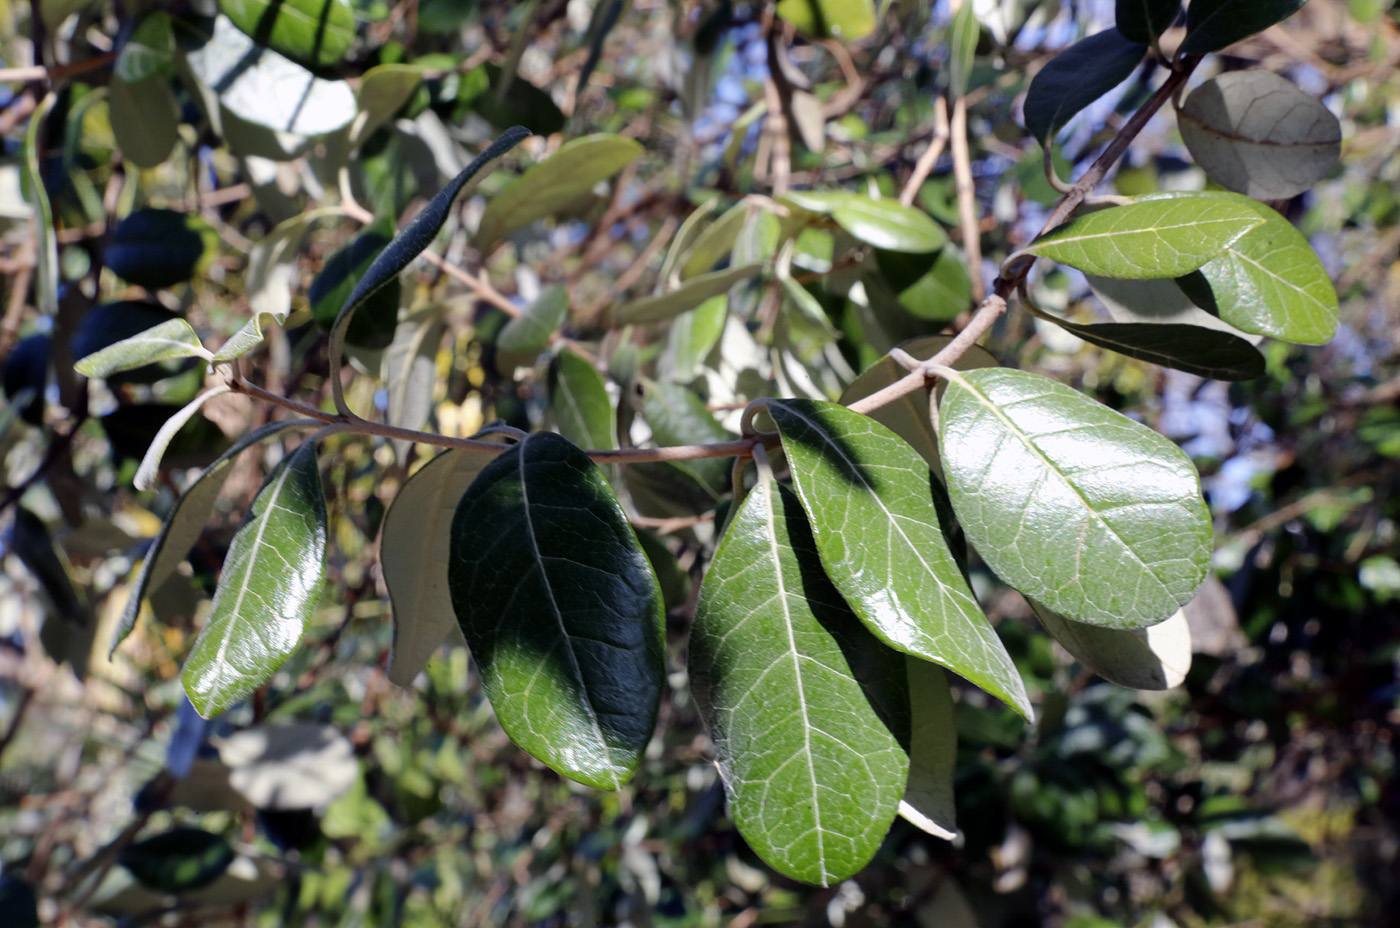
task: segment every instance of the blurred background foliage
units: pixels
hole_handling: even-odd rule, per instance
[[[1313,0],[1294,18],[1230,49],[1221,64],[1279,71],[1324,101],[1344,125],[1343,162],[1320,186],[1286,205],[1332,271],[1342,302],[1340,335],[1321,349],[1267,343],[1267,376],[1228,386],[1109,355],[1014,312],[986,343],[993,355],[1073,384],[1179,440],[1201,466],[1217,527],[1216,575],[1189,610],[1196,660],[1182,688],[1144,695],[1099,681],[1050,642],[1019,598],[976,569],[973,580],[1032,691],[1041,721],[1033,731],[975,689],[957,691],[959,842],[939,842],[898,821],[873,865],[852,881],[821,891],[769,872],[735,833],[682,669],[693,539],[670,536],[670,694],[643,769],[616,794],[566,782],[516,750],[497,727],[462,648],[443,649],[409,690],[388,682],[389,613],[372,561],[379,521],[401,475],[380,479],[390,449],[343,437],[328,478],[333,532],[326,597],[302,648],[252,701],[208,724],[189,711],[177,677],[230,535],[259,481],[258,461],[237,463],[218,516],[162,613],[186,619],[143,626],[114,657],[105,647],[139,558],[175,490],[133,493],[134,466],[164,415],[201,386],[190,371],[111,385],[124,402],[82,399],[69,363],[46,353],[97,262],[107,220],[131,204],[99,70],[67,77],[44,124],[50,143],[40,172],[53,204],[60,290],[49,317],[29,307],[31,277],[42,270],[20,173],[38,94],[14,81],[0,89],[0,260],[5,274],[3,452],[4,572],[0,594],[0,923],[22,926],[31,911],[50,924],[299,925],[828,925],[1017,926],[1382,925],[1400,904],[1400,790],[1395,739],[1400,732],[1400,350],[1400,12],[1383,0]],[[407,62],[437,70],[360,150],[355,193],[375,214],[396,216],[442,183],[459,151],[520,120],[539,133],[619,132],[643,142],[645,153],[604,198],[583,198],[572,220],[513,236],[481,269],[510,299],[566,277],[575,306],[606,308],[683,218],[709,199],[767,192],[781,169],[793,184],[897,191],[936,127],[935,97],[947,84],[948,3],[892,0],[873,42],[797,41],[790,58],[823,116],[781,162],[761,106],[774,91],[758,3],[361,0],[352,5],[359,35],[337,67],[356,75],[375,64]],[[144,199],[183,208],[203,270],[169,305],[216,332],[237,330],[257,292],[247,254],[277,223],[328,197],[310,162],[233,154],[182,96],[177,157],[140,171]],[[969,84],[971,145],[986,277],[1039,228],[1054,197],[1017,114],[1029,75],[1074,37],[1112,25],[1112,2],[974,2],[985,31]],[[436,273],[415,286],[457,308],[436,364],[433,424],[447,434],[467,434],[496,417],[529,428],[549,372],[518,373],[495,342],[506,315]],[[33,36],[46,36],[70,63],[109,53],[133,25],[107,3],[0,6],[0,56],[7,68],[28,65]],[[1202,187],[1170,116],[1156,118],[1113,181],[1118,193]],[[324,334],[308,324],[276,335],[248,367],[273,390],[324,391]],[[1147,89],[1136,81],[1070,125],[1060,174],[1086,164]],[[858,371],[884,353],[864,308],[818,286],[812,293],[841,331],[844,362]],[[200,465],[267,412],[229,399],[171,452]],[[332,219],[315,226],[289,270],[299,307],[320,266],[353,238],[353,225]],[[1057,271],[1036,282],[1038,301],[1073,317],[1097,312],[1085,280]],[[918,204],[953,231],[959,227],[953,171],[945,155],[919,193]],[[895,339],[935,333],[953,316],[914,305],[878,322]],[[467,208],[478,213],[501,184],[496,178]],[[647,361],[660,344],[629,343]]]

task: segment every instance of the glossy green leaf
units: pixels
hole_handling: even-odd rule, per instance
[[[647,382],[640,410],[652,432],[653,443],[662,447],[682,445],[720,443],[734,440],[737,436],[720,424],[699,395],[682,385],[662,382]],[[726,458],[707,458],[675,462],[675,466],[686,472],[715,494],[723,493],[730,482],[731,460]]]
[[[448,553],[452,537],[452,520],[458,504],[475,478],[492,458],[481,453],[450,449],[435,456],[403,484],[384,517],[379,557],[393,613],[392,653],[387,677],[397,685],[409,687],[441,644],[460,633],[448,585]]]
[[[963,257],[951,248],[945,247],[940,249],[930,264],[926,256],[880,250],[876,251],[877,265],[898,297],[899,304],[914,317],[937,322],[948,322],[972,305],[972,282]]]
[[[1187,291],[1194,301],[1199,299],[1205,308],[1239,330],[1303,344],[1325,344],[1336,332],[1338,324],[1338,299],[1326,270],[1307,240],[1287,219],[1263,204],[1238,194],[1215,193],[1194,195],[1229,202],[1258,216],[1260,224],[1229,244],[1222,254],[1199,268],[1199,274],[1189,275],[1201,286]],[[1156,195],[1165,200],[1169,195]]]
[[[129,83],[114,75],[109,87],[108,105],[113,135],[125,159],[138,167],[151,168],[166,162],[178,140],[179,113],[178,104],[168,78],[155,77],[136,83]]]
[[[898,814],[928,834],[948,840],[955,839],[957,832],[953,780],[957,759],[957,736],[951,690],[944,671],[933,664],[909,656],[905,664],[910,696],[911,737],[909,754],[910,773]]]
[[[1187,194],[1168,198],[1147,198],[1125,205],[1081,214],[1033,242],[1024,252],[1052,259],[1093,275],[1112,278],[1140,279],[1182,276],[1222,254],[1228,246],[1265,221],[1250,205],[1214,194]]]
[[[127,846],[120,851],[118,859],[144,886],[166,893],[177,893],[197,889],[213,882],[226,870],[234,858],[234,851],[223,837],[197,828],[178,827]]]
[[[129,37],[119,50],[114,67],[114,74],[118,81],[130,85],[137,85],[156,77],[171,77],[174,73],[175,38],[169,14],[162,10],[150,10],[139,17]],[[117,127],[114,119],[113,128]]]
[[[699,306],[708,300],[726,293],[733,285],[756,275],[764,268],[760,263],[732,267],[692,277],[679,287],[669,291],[639,298],[610,311],[611,320],[618,324],[640,323],[665,321]]]
[[[166,288],[189,280],[212,259],[218,240],[217,233],[199,216],[166,209],[146,208],[131,212],[110,230],[104,255],[106,266],[125,281],[151,289]]]
[[[552,366],[549,385],[551,408],[558,431],[567,439],[580,447],[597,450],[613,449],[618,446],[616,412],[602,375],[592,363],[566,347],[560,352]]]
[[[1144,627],[1163,621],[1187,602],[1204,580],[1212,548],[1213,529],[1193,463],[1173,442],[1070,388],[1034,374],[1008,369],[989,369],[952,375],[941,403],[939,436],[950,499],[968,539],[998,577],[1070,619],[1116,627]]]
[[[349,142],[352,147],[360,145],[395,116],[413,96],[422,81],[422,69],[416,66],[401,64],[383,64],[366,71],[362,78],[357,94],[358,115],[352,126]]]
[[[1252,379],[1264,375],[1266,367],[1264,356],[1245,339],[1227,332],[1184,324],[1108,323],[1081,324],[1055,319],[1054,323],[1088,342],[1133,358],[1209,378],[1232,381]]]
[[[704,360],[719,342],[728,316],[728,298],[716,295],[693,309],[675,318],[667,329],[667,344],[658,362],[659,375],[674,382],[687,383],[698,377]]]
[[[212,358],[211,353],[204,349],[198,336],[188,322],[181,318],[169,318],[149,329],[111,344],[81,358],[75,366],[79,373],[89,377],[104,378],[118,372],[134,370],[160,361],[191,357]]]
[[[874,0],[779,0],[777,7],[778,15],[801,31],[810,35],[835,38],[850,41],[864,37],[874,31],[877,20]]]
[[[1086,667],[1113,683],[1134,689],[1157,690],[1173,688],[1184,681],[1192,662],[1192,649],[1190,632],[1184,612],[1179,611],[1163,622],[1146,629],[1119,629],[1069,620],[1032,600],[1031,605],[1037,617],[1054,639]]]
[[[689,667],[692,688],[712,736],[736,826],[759,856],[786,876],[828,886],[856,873],[874,856],[898,808],[908,776],[908,708],[902,656],[878,643],[850,610],[824,573],[799,501],[764,472],[728,526],[702,584],[691,630]]]
[[[849,191],[804,192],[789,192],[783,200],[802,209],[828,215],[847,232],[860,241],[886,250],[919,253],[933,252],[947,243],[947,236],[939,225],[925,213],[913,207],[905,206],[895,200],[877,200]]]
[[[504,730],[518,745],[561,774],[598,788],[617,789],[631,776],[652,733],[665,680],[662,600],[655,576],[603,474],[582,451],[557,434],[533,433],[487,465],[462,499],[453,521],[448,577],[454,611],[481,672],[483,684]]]
[[[211,32],[199,36],[201,44],[185,56],[195,80],[216,93],[219,102],[235,115],[255,125],[300,136],[319,136],[348,125],[358,112],[353,91],[345,81],[324,79],[276,51],[258,44],[223,15],[216,18]],[[187,30],[197,28],[186,23]]]
[[[1218,51],[1287,18],[1303,6],[1306,0],[1191,0],[1187,13],[1187,32],[1179,53],[1195,55]]]
[[[949,54],[948,61],[948,77],[950,93],[956,98],[966,94],[968,88],[976,51],[981,32],[981,26],[977,19],[973,2],[968,2],[961,5],[954,14],[949,30],[948,41]]]
[[[802,501],[826,573],[852,609],[879,639],[896,649],[946,667],[1006,702],[1029,720],[1033,713],[1020,675],[977,602],[947,544],[930,496],[928,467],[913,448],[875,420],[834,403],[798,400],[771,402],[766,408],[778,427],[797,493]]]
[[[315,443],[307,440],[272,472],[255,498],[248,517],[231,542],[208,617],[185,662],[181,677],[190,702],[206,718],[230,708],[269,679],[298,645],[319,600],[325,568],[326,510]]]
[[[1131,76],[1148,51],[1146,45],[1128,40],[1117,29],[1108,29],[1078,41],[1053,58],[1032,78],[1024,103],[1024,125],[1043,147],[1049,147],[1056,135],[1074,116]]]
[[[296,62],[312,69],[330,69],[339,64],[349,50],[355,38],[355,21],[349,5],[342,0],[219,0],[220,11],[236,26],[260,45],[270,48]]]
[[[534,302],[522,313],[508,322],[502,329],[497,340],[497,346],[500,351],[508,353],[534,353],[544,348],[566,320],[569,308],[569,293],[564,287],[556,285],[545,288]]]
[[[1127,39],[1135,43],[1153,44],[1173,23],[1181,11],[1181,0],[1115,0],[1116,29]]]
[[[570,140],[549,158],[532,166],[488,202],[477,233],[477,243],[484,247],[535,221],[555,214],[590,192],[596,184],[612,177],[641,155],[644,148],[636,140],[608,134],[596,134]]]
[[[1264,70],[1229,71],[1196,87],[1177,110],[1179,129],[1192,157],[1214,183],[1259,200],[1286,200],[1310,189],[1331,171],[1341,155],[1341,124],[1326,106],[1280,75]]]

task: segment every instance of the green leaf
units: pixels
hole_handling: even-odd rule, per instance
[[[819,192],[790,192],[782,200],[801,209],[828,215],[840,226],[858,240],[877,247],[893,251],[924,253],[939,250],[947,241],[947,235],[936,222],[920,210],[902,204],[895,200],[876,200],[850,191],[823,191]]]
[[[37,250],[34,283],[34,296],[35,304],[41,315],[52,318],[58,315],[59,270],[57,246],[57,237],[52,205],[48,196],[40,166],[42,135],[41,129],[46,125],[58,99],[56,92],[51,90],[44,97],[31,115],[25,132],[22,193],[25,199],[32,205],[37,235]]]
[[[688,383],[700,375],[703,361],[719,342],[728,316],[728,300],[726,296],[715,296],[693,309],[676,317],[667,329],[667,343],[658,362],[659,375],[673,382]]]
[[[201,393],[169,417],[158,429],[144,455],[133,481],[134,486],[139,490],[149,490],[154,487],[162,458],[177,434],[208,400],[232,390],[228,384],[221,384]]]
[[[581,447],[597,450],[609,450],[618,447],[616,412],[602,375],[592,363],[567,347],[559,353],[551,369],[549,386],[551,407],[557,429],[569,441]]]
[[[1031,605],[1037,617],[1055,640],[1088,668],[1113,683],[1134,689],[1157,690],[1173,688],[1184,681],[1192,662],[1192,649],[1190,632],[1185,613],[1178,611],[1165,621],[1146,629],[1119,629],[1069,620],[1033,600]]]
[[[504,730],[519,746],[561,774],[598,788],[617,789],[632,775],[652,733],[665,680],[662,600],[655,576],[603,474],[582,451],[554,433],[533,433],[487,465],[462,499],[453,522],[448,576],[453,605],[466,640],[481,670],[483,684]]]
[[[1089,276],[1086,280],[1107,311],[1112,321],[1120,323],[1182,324],[1222,331],[1239,336],[1241,332],[1193,303],[1175,279],[1121,280]],[[1259,336],[1242,336],[1252,343],[1258,343]],[[1190,277],[1198,277],[1200,272],[1194,272]]]
[[[1263,222],[1263,217],[1247,204],[1213,194],[1187,194],[1166,198],[1145,198],[1132,203],[1081,214],[1037,239],[1024,252],[1044,257],[1094,275],[1111,278],[1140,279],[1182,276],[1220,255],[1232,243]]]
[[[1181,0],[1115,0],[1116,27],[1123,36],[1132,42],[1152,44],[1171,26],[1179,14],[1181,7]]]
[[[708,300],[726,293],[733,285],[756,275],[764,268],[761,263],[728,268],[692,277],[676,289],[639,298],[614,309],[609,313],[613,322],[620,325],[664,321],[696,308]]]
[[[955,97],[964,96],[967,91],[981,31],[981,27],[974,10],[974,4],[969,2],[961,5],[954,14],[949,31],[948,44],[949,50],[948,65],[948,77],[950,93]]]
[[[899,304],[916,318],[946,323],[971,306],[972,282],[963,258],[953,248],[945,247],[940,249],[931,264],[924,256],[879,250],[875,254],[878,267],[898,296]]]
[[[503,97],[499,95],[497,90],[504,79],[504,73],[499,66],[488,62],[480,67],[482,91],[470,99],[470,109],[501,130],[520,124],[535,134],[550,135],[562,131],[566,124],[566,118],[549,93],[517,75],[513,77]],[[473,78],[474,74],[464,75],[464,83]]]
[[[760,857],[788,877],[830,886],[858,872],[874,856],[897,810],[908,775],[908,711],[903,658],[871,637],[825,576],[799,501],[763,472],[727,528],[701,586],[690,637],[690,682],[715,744],[717,759],[738,829]]]
[[[719,263],[730,256],[739,234],[748,225],[749,203],[741,201],[723,213],[701,231],[685,254],[679,270],[679,277],[683,281],[712,272]]]
[[[1212,547],[1212,526],[1193,463],[1173,442],[1068,387],[1031,373],[993,368],[952,375],[941,403],[939,438],[951,501],[969,540],[996,574],[1014,588],[1074,620],[1119,627],[1144,627],[1164,620],[1189,600],[1205,578]]]
[[[237,117],[259,126],[299,136],[318,136],[334,131],[351,122],[357,112],[354,95],[346,81],[324,79],[276,51],[259,44],[236,27],[225,15],[215,18],[212,33],[205,34],[184,20],[181,27],[198,33],[199,46],[186,55],[189,68],[198,83],[216,93],[219,102]]]
[[[256,312],[240,329],[227,339],[213,355],[213,362],[226,362],[245,355],[261,346],[265,338],[264,326],[275,324],[286,324],[294,326],[310,322],[311,318],[309,311],[302,312],[279,318],[278,314],[267,312]]]
[[[476,237],[478,246],[483,248],[539,219],[554,215],[590,192],[596,184],[612,177],[642,154],[643,146],[636,140],[608,134],[596,134],[574,139],[566,143],[552,156],[532,166],[510,183],[487,204]]]
[[[1052,318],[1054,323],[1088,342],[1133,358],[1209,378],[1232,381],[1247,380],[1262,376],[1266,369],[1265,357],[1246,340],[1230,333],[1188,324],[1113,323],[1079,324]]]
[[[349,5],[342,0],[219,0],[220,11],[236,26],[259,45],[267,47],[306,67],[317,70],[334,68],[345,56],[355,39],[355,21]]]
[[[779,0],[777,7],[778,15],[806,34],[853,41],[872,33],[878,23],[874,0]]]
[[[113,135],[126,160],[139,167],[152,168],[165,162],[178,140],[179,109],[168,78],[156,77],[137,83],[130,83],[114,76],[109,86],[108,106]]]
[[[1325,344],[1336,332],[1338,324],[1338,299],[1324,266],[1306,239],[1286,218],[1261,203],[1234,193],[1193,194],[1190,199],[1209,198],[1229,202],[1254,213],[1261,223],[1228,245],[1222,254],[1199,268],[1199,273],[1179,282],[1185,290],[1192,278],[1201,286],[1187,290],[1189,296],[1238,330],[1304,344]],[[1165,200],[1171,195],[1153,195]]]
[[[544,348],[566,320],[569,308],[569,294],[564,287],[556,285],[544,289],[534,303],[523,313],[509,321],[502,329],[497,339],[497,348],[506,353],[535,353]]]
[[[944,671],[935,665],[909,656],[905,663],[910,695],[911,738],[909,755],[910,773],[898,813],[913,825],[936,837],[953,840],[957,833],[953,781],[957,758],[957,737],[951,691]]]
[[[192,357],[212,359],[211,353],[204,349],[198,336],[185,319],[168,318],[146,330],[111,343],[100,349],[84,355],[75,365],[77,371],[87,377],[106,378],[115,373],[138,369],[161,361]],[[144,304],[124,304],[140,306]]]
[[[347,245],[327,259],[307,290],[314,320],[326,331],[333,327],[350,294],[394,236],[393,223],[387,216],[368,226]],[[364,299],[346,331],[345,341],[354,346],[373,349],[385,349],[392,341],[397,324],[401,297],[401,286],[397,276],[392,276],[378,289]]]
[[[171,77],[174,73],[175,38],[169,14],[162,10],[150,10],[140,16],[128,39],[121,47],[114,66],[114,74],[117,80],[128,85],[139,85],[154,77]],[[114,119],[113,128],[118,128]]]
[[[391,681],[406,688],[425,667],[433,652],[451,636],[460,635],[448,583],[448,553],[452,538],[452,520],[459,501],[491,458],[483,453],[449,449],[435,456],[403,484],[385,515],[380,546],[380,561],[393,612],[393,641],[388,676]]]
[[[662,382],[646,382],[641,412],[652,431],[652,439],[659,446],[720,443],[734,440],[737,436],[720,424],[699,395],[684,386]],[[674,462],[675,466],[689,474],[714,494],[722,494],[729,487],[731,462],[728,458],[705,458]]]
[[[432,411],[437,378],[437,357],[447,326],[439,306],[433,306],[411,316],[396,329],[394,340],[387,349],[385,358],[387,402],[384,420],[390,424],[415,429],[421,426]],[[411,443],[405,439],[394,439],[396,455],[402,462]]]
[[[1303,6],[1306,0],[1191,0],[1187,13],[1187,34],[1179,49],[1180,54],[1198,55],[1220,50],[1287,18]]]
[[[1331,171],[1341,155],[1341,123],[1323,104],[1280,75],[1261,70],[1227,72],[1196,87],[1177,110],[1180,133],[1191,154],[1210,179],[1228,189],[1261,200],[1286,200],[1310,189]]]
[[[1019,673],[977,602],[949,548],[930,495],[930,469],[915,450],[878,422],[833,403],[805,400],[772,401],[766,408],[778,427],[797,493],[803,502],[824,570],[851,608],[880,640],[898,650],[944,666],[1006,702],[1029,720],[1033,713]]]
[[[274,470],[255,497],[249,515],[230,544],[209,615],[184,664],[182,678],[187,695],[197,711],[207,719],[231,707],[263,684],[290,655],[299,643],[319,600],[325,569],[326,511],[315,442],[305,441]]]
[[[201,888],[213,882],[227,870],[235,855],[227,841],[221,836],[193,827],[177,827],[121,849],[118,859],[143,885],[165,893],[179,893]]]
[[[106,266],[125,281],[150,289],[166,288],[189,280],[212,259],[218,240],[217,233],[199,216],[166,209],[146,208],[131,212],[110,230],[104,255]]]
[[[697,205],[680,225],[667,250],[658,274],[658,280],[669,281],[677,270],[681,260],[687,257],[691,247],[708,228],[701,226],[719,205],[719,198],[710,198]]]
[[[1146,45],[1128,40],[1117,29],[1109,29],[1078,41],[1053,58],[1031,81],[1024,103],[1024,124],[1043,147],[1049,148],[1056,135],[1074,116],[1130,77],[1148,51]]]
[[[418,66],[399,64],[383,64],[370,69],[363,75],[357,95],[358,115],[352,127],[349,142],[352,148],[359,146],[397,114],[412,97],[421,84],[423,71]]]

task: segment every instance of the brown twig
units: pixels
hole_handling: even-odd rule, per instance
[[[981,273],[981,255],[980,228],[977,217],[975,188],[967,136],[967,102],[965,97],[960,96],[954,101],[949,129],[956,190],[963,241],[963,249],[967,256],[974,300],[980,301],[986,295]]]

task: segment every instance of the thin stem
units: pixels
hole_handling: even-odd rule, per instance
[[[973,289],[973,298],[980,301],[985,293],[981,271],[981,258],[980,227],[976,213],[975,187],[972,172],[967,135],[967,98],[960,96],[954,101],[950,125],[951,149],[964,250],[967,255]]]
[[[913,172],[902,190],[899,201],[904,206],[912,205],[917,193],[936,165],[950,137],[950,129],[946,99],[940,96],[935,101],[935,122],[932,139],[916,164]]]

